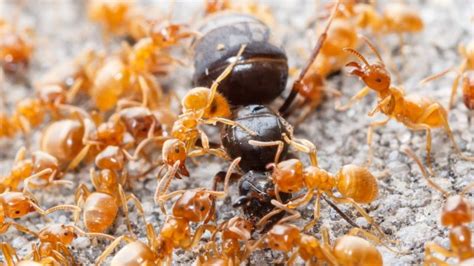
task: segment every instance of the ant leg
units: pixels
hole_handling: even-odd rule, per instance
[[[237,54],[233,59],[234,59],[232,63],[227,66],[222,73],[218,76],[216,80],[214,80],[210,88],[210,92],[208,98],[208,102],[206,108],[209,108],[213,101],[219,85],[232,71],[232,70],[237,63],[244,51],[246,47],[246,44],[243,44]]]
[[[26,178],[23,182],[24,182],[24,186],[23,191],[28,191],[32,184],[35,188],[41,185],[31,182],[32,179],[48,174],[50,175],[50,177],[55,175],[56,173],[56,171],[52,171],[52,169],[48,168],[47,168]],[[48,180],[50,179],[49,177]]]
[[[454,80],[451,88],[451,92],[449,104],[449,110],[451,110],[453,108],[458,87],[460,79],[464,72],[467,66],[467,59],[466,59],[461,66]]]
[[[31,201],[30,200],[30,204],[40,215],[45,216],[51,213],[62,210],[66,211],[79,212],[82,210],[77,206],[73,205],[60,205],[52,207],[46,210],[44,210],[35,203]]]
[[[306,204],[313,198],[314,194],[313,190],[308,190],[306,194],[301,198],[294,201],[291,201],[285,204],[288,208],[293,209]]]
[[[12,221],[8,222],[4,222],[2,226],[0,228],[0,234],[2,234],[6,232],[9,228],[11,226],[18,230],[18,231],[35,236],[37,238],[40,236],[35,232],[30,230],[26,227],[22,225]]]
[[[17,152],[15,156],[14,163],[17,163],[25,159],[26,155],[26,149],[23,145]]]
[[[146,230],[146,234],[148,242],[148,246],[152,247],[156,247],[157,245],[157,243],[155,243],[157,240],[157,238],[154,230],[152,225],[148,223],[145,224]]]
[[[217,197],[224,198],[228,195],[229,186],[229,182],[232,175],[232,171],[237,167],[241,160],[241,157],[239,157],[234,160],[233,160],[231,164],[230,164],[224,179],[224,189],[221,193],[221,191],[209,191],[207,192]]]
[[[115,248],[119,245],[122,240],[126,240],[126,236],[123,235],[117,238],[108,245],[102,253],[102,254],[98,256],[95,262],[96,265],[98,265],[102,264],[105,259],[112,253]]]
[[[326,193],[335,203],[350,204],[365,218],[369,225],[374,226],[377,232],[384,238],[386,237],[385,233],[381,230],[381,228],[377,225],[372,217],[357,203],[352,199],[350,198],[335,197],[332,193],[328,192]]]
[[[333,265],[339,265],[339,263],[334,254],[331,246],[329,240],[329,233],[327,228],[326,227],[322,227],[321,230],[322,241],[321,248],[322,251],[327,260]]]
[[[81,210],[83,206],[85,202],[85,200],[90,194],[91,193],[85,184],[80,184],[77,189],[75,193],[75,201],[77,206],[78,206]],[[79,220],[80,216],[80,212],[75,212],[74,215],[73,220],[76,225]]]
[[[318,191],[316,195],[316,199],[314,204],[313,213],[313,218],[309,223],[304,226],[304,231],[306,232],[308,231],[315,226],[318,221],[320,217],[320,203],[321,195],[319,191]]]
[[[294,251],[288,259],[286,263],[286,265],[294,265],[296,259],[297,259],[298,254],[297,250],[295,253]]]
[[[60,263],[60,265],[74,265],[76,263],[73,263],[71,264],[71,260],[66,259],[66,257],[62,254],[59,252],[55,250],[51,250],[52,254],[52,258],[56,261]],[[61,245],[58,245],[58,249],[59,247]],[[71,254],[68,251],[69,255]],[[63,251],[64,253],[64,250]]]
[[[180,164],[179,160],[174,163],[174,164],[172,168],[168,170],[164,177],[159,182],[155,191],[154,198],[156,204],[160,204],[163,210],[164,206],[162,206],[162,201],[160,201],[160,198],[162,194],[166,193],[166,192],[170,185],[171,181],[174,177],[175,176]]]
[[[425,264],[426,262],[435,261],[439,261],[443,263],[439,264],[436,265],[450,265],[445,262],[436,258],[431,255],[435,252],[438,253],[447,258],[453,258],[458,257],[453,252],[433,242],[430,242],[425,245]]]
[[[430,178],[427,172],[420,159],[409,147],[405,146],[403,148],[402,146],[402,151],[414,160],[420,169],[422,175],[430,186],[435,189],[442,193],[446,198],[449,193],[447,191],[442,188]]]
[[[191,158],[202,156],[209,154],[211,154],[215,156],[223,159],[229,161],[231,160],[228,154],[221,148],[210,148],[209,140],[206,134],[201,130],[199,130],[201,137],[200,137],[202,145],[202,149],[197,149],[189,152],[187,156]]]
[[[140,142],[137,146],[132,157],[124,150],[124,154],[128,157],[129,160],[138,160],[138,156],[139,154],[150,142],[161,141],[163,142],[169,139],[171,137],[159,136],[149,136]]]
[[[367,138],[368,151],[367,166],[370,166],[373,158],[372,142],[373,132],[376,127],[379,127],[384,126],[389,122],[391,118],[389,117],[388,117],[384,120],[375,122],[371,122],[368,129]]]
[[[133,235],[134,235],[132,228],[131,223],[129,216],[128,202],[124,191],[121,185],[118,185],[118,192],[120,199],[122,210],[124,214],[128,231]]]
[[[463,153],[456,142],[454,138],[454,136],[447,120],[444,116],[441,116],[442,121],[445,129],[445,131],[451,141],[454,148],[457,154],[463,159],[469,161],[474,161],[474,157],[472,156],[468,156]],[[437,104],[439,108],[437,109],[442,115],[441,107],[439,104]]]
[[[270,212],[261,218],[256,224],[256,228],[261,229],[266,223],[271,218],[276,215],[282,212],[284,210],[277,208],[276,209]]]
[[[20,261],[16,253],[16,251],[7,243],[3,242],[0,244],[1,248],[1,252],[2,250],[4,260],[7,266],[13,266],[17,263]]]
[[[364,98],[370,92],[370,88],[366,86],[350,99],[345,105],[341,105],[339,99],[337,102],[336,100],[335,108],[336,110],[341,111],[345,111],[349,109],[357,102]]]
[[[191,240],[190,244],[183,249],[187,249],[195,247],[201,239],[201,237],[206,230],[210,232],[211,234],[216,230],[216,226],[208,224],[202,224],[204,225],[200,225],[195,231],[195,233]]]
[[[245,131],[249,134],[253,136],[259,135],[256,132],[243,125],[239,123],[225,118],[219,117],[213,117],[204,120],[204,119],[199,120],[206,124],[210,124],[214,125],[218,122],[219,122],[226,125],[238,127]]]
[[[74,231],[78,233],[78,235],[90,237],[95,237],[104,238],[110,240],[115,240],[115,237],[112,236],[104,233],[88,232],[83,231],[83,230],[78,227],[74,225],[67,225],[74,229]]]
[[[315,145],[311,142],[305,139],[297,139],[293,137],[288,137],[287,134],[283,133],[283,137],[285,141],[286,142],[294,148],[301,152],[307,153],[309,155],[311,162],[312,166],[318,166],[317,151]]]
[[[284,142],[280,141],[262,141],[250,140],[247,142],[251,145],[257,146],[260,147],[266,147],[277,146],[277,150],[275,154],[274,164],[276,164],[280,161],[280,157],[284,147]]]
[[[287,212],[291,214],[291,215],[281,219],[281,220],[278,221],[278,224],[282,224],[286,222],[299,219],[301,216],[302,215],[298,212],[287,207],[280,202],[276,200],[271,200],[271,202],[274,206]]]
[[[80,89],[81,89],[82,85],[84,82],[83,78],[79,78],[77,79],[76,79],[71,87],[66,93],[66,101],[67,103],[71,103],[76,96]]]
[[[136,208],[138,212],[142,218],[144,222],[145,225],[146,223],[146,219],[145,212],[143,206],[139,200],[134,194],[130,193],[126,198],[127,198],[127,202],[130,201],[132,201]]]
[[[87,155],[91,145],[90,144],[86,144],[76,156],[70,163],[68,166],[66,171],[72,170],[72,169],[76,168],[79,164],[86,156]]]
[[[353,228],[349,231],[348,235],[355,236],[361,235],[377,244],[378,245],[382,245],[390,251],[396,254],[401,255],[406,255],[410,253],[406,252],[401,252],[394,249],[390,247],[386,244],[378,237],[367,231],[361,228]]]
[[[148,97],[150,93],[150,89],[146,81],[142,75],[139,75],[138,78],[139,87],[141,91],[142,95],[142,106],[146,107],[148,104]]]

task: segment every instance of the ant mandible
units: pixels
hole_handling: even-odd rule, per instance
[[[363,62],[363,66],[356,62],[351,62],[346,65],[355,68],[349,73],[358,76],[366,85],[363,89],[356,94],[345,106],[337,106],[337,110],[347,110],[356,102],[360,100],[364,97],[372,90],[376,92],[379,100],[377,106],[367,115],[371,116],[380,111],[388,117],[381,121],[371,123],[368,130],[367,141],[369,148],[368,162],[370,165],[372,158],[372,150],[371,146],[373,130],[377,127],[384,126],[392,119],[396,120],[412,130],[426,130],[427,140],[426,144],[427,160],[431,168],[431,129],[442,127],[445,131],[452,143],[456,152],[465,160],[473,161],[474,157],[467,156],[462,153],[455,140],[447,118],[447,112],[441,104],[423,96],[415,95],[405,96],[403,90],[397,87],[391,86],[391,79],[390,74],[387,70],[380,55],[374,46],[366,37],[361,36],[380,61],[371,65],[367,59],[354,49],[347,48],[346,51],[356,56]]]

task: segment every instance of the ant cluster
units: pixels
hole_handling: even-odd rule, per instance
[[[426,132],[426,163],[432,171],[431,144],[431,129],[443,128],[461,160],[474,161],[459,148],[448,120],[448,109],[426,97],[405,94],[402,88],[392,84],[392,77],[374,43],[360,33],[365,33],[378,40],[388,34],[397,34],[404,46],[403,36],[423,30],[423,21],[415,10],[404,4],[388,4],[380,11],[376,4],[353,0],[340,0],[324,6],[318,18],[318,39],[306,63],[294,80],[286,100],[279,99],[291,77],[286,52],[272,40],[270,26],[276,22],[268,7],[252,1],[237,4],[229,0],[206,0],[200,27],[172,22],[170,16],[154,18],[132,1],[88,0],[85,6],[91,22],[100,25],[106,50],[89,49],[47,73],[33,84],[34,95],[17,102],[12,114],[0,112],[0,138],[12,139],[20,135],[25,139],[25,147],[19,149],[8,174],[0,178],[0,234],[6,234],[11,228],[37,239],[29,254],[21,258],[9,242],[0,243],[5,265],[79,265],[70,244],[80,236],[110,241],[96,259],[95,264],[128,265],[153,265],[172,264],[177,250],[200,251],[194,262],[198,265],[238,265],[247,261],[259,250],[280,252],[288,265],[302,262],[312,265],[383,265],[383,257],[377,246],[382,246],[397,254],[407,253],[391,246],[394,241],[363,206],[376,201],[380,190],[376,174],[370,170],[373,130],[393,119],[409,129]],[[325,90],[341,98],[340,91],[328,88],[327,80],[345,68],[361,79],[366,86],[344,105],[336,100],[335,109],[343,112],[374,90],[379,101],[368,116],[381,112],[387,119],[370,124],[367,136],[369,151],[367,165],[346,164],[334,173],[320,166],[315,144],[294,134],[295,128],[322,103]],[[416,162],[430,185],[447,197],[440,220],[449,230],[449,249],[433,242],[426,244],[425,261],[427,265],[446,265],[449,259],[468,266],[474,264],[474,253],[469,225],[474,219],[472,203],[464,196],[473,185],[469,185],[458,195],[451,195],[432,181],[421,160],[407,147],[404,151]],[[22,30],[0,19],[0,40],[1,84],[16,72],[26,71],[35,51],[30,30]],[[428,82],[454,70],[458,73],[453,83],[450,107],[454,105],[458,84],[462,82],[464,102],[469,109],[474,109],[474,81],[470,73],[474,68],[474,44],[460,45],[461,63],[423,81]],[[180,98],[161,78],[173,76],[175,64],[183,64],[172,52],[192,45],[194,64],[193,87]],[[229,166],[212,177],[212,187],[190,187],[170,192],[176,179],[190,179],[195,169],[209,162],[203,156],[212,156]],[[161,212],[158,226],[150,221],[141,199],[132,192],[133,183],[151,176],[155,179],[154,202]],[[45,210],[34,195],[36,190],[65,185],[74,187],[74,204],[59,204]],[[330,228],[321,225],[321,206],[323,201],[351,225],[351,229],[332,242]],[[23,225],[20,219],[34,212],[48,219],[47,225],[38,231]],[[54,223],[47,215],[59,211],[72,212],[70,223]],[[354,210],[369,225],[363,228],[341,209],[343,205]],[[219,204],[229,204],[228,197],[233,197],[232,207],[240,210],[238,215],[218,212]],[[377,63],[370,63],[360,52],[365,43],[378,59]],[[31,135],[36,128],[41,132],[38,151],[31,148]],[[88,169],[90,182],[71,177],[80,169]],[[129,202],[133,204],[142,221],[131,219]],[[115,228],[124,222],[127,231],[120,235]],[[235,196],[231,187],[236,179],[238,192]],[[313,211],[310,220],[304,215],[306,209]],[[190,161],[197,165],[189,169]],[[352,61],[354,55],[360,62]]]

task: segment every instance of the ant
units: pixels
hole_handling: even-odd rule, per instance
[[[289,257],[286,264],[293,265],[298,255],[307,263],[324,262],[334,265],[383,265],[383,260],[380,252],[371,243],[356,235],[361,234],[377,242],[377,238],[369,233],[357,228],[352,229],[349,233],[337,239],[333,245],[330,244],[329,234],[327,228],[321,228],[321,233],[322,239],[320,242],[316,237],[301,232],[296,226],[289,224],[279,223],[247,249],[248,254],[263,244],[266,244],[271,250],[282,251],[288,254],[297,248]]]
[[[204,12],[206,16],[222,12],[232,12],[251,15],[254,16],[268,25],[275,25],[275,20],[268,5],[265,5],[254,0],[239,1],[223,0],[205,0],[205,8]]]
[[[118,157],[108,158],[100,158],[99,155],[96,159],[96,163],[102,170],[98,173],[91,168],[90,171],[90,179],[96,191],[91,193],[85,184],[80,184],[75,193],[75,198],[78,205],[83,211],[83,221],[85,226],[89,232],[97,232],[101,233],[106,231],[114,223],[119,207],[121,207],[125,215],[128,229],[132,233],[131,223],[128,214],[128,201],[132,201],[135,205],[138,211],[146,222],[142,205],[136,196],[132,194],[125,194],[122,187],[120,178],[113,169],[121,169],[120,163],[114,159]],[[104,168],[100,166],[109,166]],[[124,179],[123,175],[121,178]]]
[[[443,247],[431,241],[425,245],[425,265],[448,265],[445,261],[438,258],[434,255],[437,253],[445,257],[446,259],[451,258],[458,260],[459,265],[468,265],[474,261],[474,247],[471,243],[472,233],[468,226],[473,221],[474,217],[473,211],[474,205],[464,196],[468,190],[474,187],[474,182],[468,185],[457,195],[452,195],[443,189],[430,178],[428,173],[420,160],[411,149],[406,147],[402,150],[417,163],[423,176],[426,179],[430,186],[441,193],[447,199],[441,212],[441,224],[449,229],[449,238],[450,248]]]
[[[213,213],[213,205],[214,197],[225,197],[228,192],[228,184],[232,171],[238,163],[237,159],[229,168],[226,175],[224,191],[211,191],[200,188],[192,190],[178,190],[165,195],[155,194],[155,202],[160,204],[164,210],[163,206],[164,202],[176,196],[180,196],[173,206],[173,217],[169,215],[158,236],[156,236],[151,224],[146,224],[147,231],[148,245],[138,240],[133,239],[127,236],[122,236],[115,239],[96,260],[96,264],[100,265],[111,252],[124,240],[128,242],[114,257],[111,262],[111,266],[129,262],[140,261],[154,264],[158,264],[166,262],[171,263],[172,250],[176,248],[188,249],[196,246],[203,233],[207,230],[212,232],[215,230],[215,226],[204,223],[198,227],[193,236],[190,227],[190,222],[202,222],[208,220]],[[174,175],[174,173],[162,178],[170,180]],[[173,171],[176,172],[179,162],[174,165]]]
[[[11,192],[7,191],[0,194],[0,234],[5,233],[9,228],[11,226],[15,227],[18,230],[25,233],[32,233],[29,229],[15,222],[11,221],[6,221],[5,218],[15,219],[23,217],[32,212],[36,212],[43,216],[45,216],[51,213],[62,210],[76,212],[80,211],[79,207],[72,205],[58,205],[50,208],[46,210],[44,210],[38,205],[36,200],[31,193],[23,192]]]
[[[25,71],[29,64],[33,51],[32,30],[28,28],[19,30],[15,25],[16,23],[11,24],[0,18],[0,63],[4,71],[11,73],[21,73]]]
[[[30,255],[29,258],[20,259],[16,252],[10,244],[3,241],[0,245],[0,249],[3,254],[4,262],[6,266],[25,265],[32,265],[36,266],[45,265],[50,265],[61,264],[56,258],[52,257],[45,257],[41,258],[38,254],[39,253],[36,248],[33,252],[33,259]],[[64,256],[57,256],[57,253],[55,257],[63,257]],[[67,262],[65,259],[62,263]]]
[[[241,248],[240,241],[245,243],[250,240],[253,228],[253,224],[249,221],[241,217],[236,216],[220,224],[213,233],[209,241],[205,246],[206,254],[198,257],[198,265],[214,265],[218,263],[222,264],[239,265],[241,259],[244,254]],[[221,247],[219,252],[216,241],[217,235],[220,231],[221,235]]]
[[[388,3],[382,12],[377,11],[374,1],[368,1],[372,3],[365,3],[365,1],[359,1],[343,1],[340,6],[338,16],[353,20],[357,28],[370,30],[373,34],[381,34],[398,33],[401,39],[403,33],[413,33],[421,31],[424,27],[424,23],[420,15],[411,7],[403,3]]]
[[[74,59],[66,61],[54,67],[50,70],[36,82],[34,84],[37,98],[49,109],[53,111],[53,115],[56,115],[58,105],[72,102],[77,94],[82,91],[86,92],[91,89],[94,77],[97,70],[103,63],[105,55],[95,50],[88,49],[82,52],[77,56]]]
[[[62,174],[59,168],[59,164],[57,159],[49,154],[41,151],[37,151],[32,153],[31,159],[26,159],[26,150],[23,146],[17,152],[14,163],[9,175],[1,178],[1,188],[0,192],[9,191],[18,191],[20,182],[24,181],[24,189],[26,190],[32,187],[35,188],[40,188],[52,185],[68,184],[69,186],[72,182],[64,180],[55,180],[56,178],[61,177]]]
[[[358,76],[367,86],[353,96],[347,104],[343,106],[337,105],[337,110],[347,110],[356,102],[360,100],[368,94],[373,89],[377,94],[379,101],[376,107],[367,114],[371,116],[380,111],[388,117],[382,121],[374,122],[369,125],[367,140],[369,147],[368,163],[371,164],[372,154],[372,136],[374,128],[386,125],[392,118],[403,124],[410,129],[418,131],[422,130],[426,131],[427,139],[426,148],[428,165],[429,164],[431,168],[431,129],[442,127],[445,131],[452,143],[456,151],[463,159],[471,161],[474,159],[463,154],[456,143],[447,118],[447,112],[442,105],[428,98],[417,95],[405,96],[404,91],[400,88],[391,86],[391,78],[389,73],[386,68],[380,55],[373,44],[366,37],[361,36],[380,61],[371,65],[365,57],[355,50],[350,48],[344,50],[359,58],[364,64],[363,66],[356,62],[351,62],[346,65],[355,68],[349,73]]]
[[[43,259],[47,261],[51,260],[58,262],[62,265],[75,265],[73,255],[67,247],[75,239],[79,236],[98,237],[105,238],[111,240],[115,239],[111,236],[106,234],[96,233],[86,233],[74,225],[54,224],[49,224],[33,235],[38,238],[39,242],[38,246],[35,245],[33,249],[34,250],[33,257],[39,261]],[[2,250],[7,252],[6,257],[12,257],[8,250]]]
[[[441,72],[426,78],[419,83],[423,84],[427,82],[438,78],[446,74],[451,71],[455,70],[457,74],[452,85],[450,98],[449,105],[449,109],[452,109],[454,105],[458,87],[460,79],[462,78],[463,98],[465,104],[468,109],[474,110],[474,79],[472,73],[474,70],[474,41],[470,41],[467,45],[461,44],[458,46],[459,53],[463,59],[462,63],[457,68],[451,67]]]
[[[296,193],[306,187],[308,191],[299,199],[290,201],[283,205],[278,201],[272,199],[272,204],[281,205],[290,210],[306,204],[316,195],[313,220],[305,226],[305,230],[308,230],[315,225],[320,215],[320,199],[323,193],[336,203],[347,203],[353,205],[360,214],[366,219],[369,224],[374,225],[376,229],[381,235],[385,235],[379,227],[374,222],[373,218],[369,216],[359,203],[371,203],[378,197],[378,187],[376,179],[366,168],[355,165],[346,165],[341,168],[336,175],[331,174],[320,168],[316,165],[309,166],[305,168],[300,160],[296,159],[291,159],[268,165],[272,169],[271,179],[275,185],[276,195],[281,191],[285,193]],[[333,195],[332,190],[336,188],[343,197],[337,197]],[[273,215],[273,212],[259,222],[262,223]]]

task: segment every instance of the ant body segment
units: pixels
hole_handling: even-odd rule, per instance
[[[403,89],[391,86],[391,77],[385,66],[381,57],[373,45],[366,37],[363,38],[380,61],[371,65],[358,51],[348,48],[346,51],[356,56],[363,62],[363,66],[356,62],[351,62],[346,65],[354,68],[350,73],[359,77],[366,85],[363,89],[356,94],[346,105],[337,107],[338,110],[347,110],[356,102],[360,100],[364,97],[372,90],[376,92],[379,100],[377,106],[368,114],[371,116],[380,111],[388,117],[382,121],[372,122],[368,128],[367,142],[369,146],[369,152],[368,163],[370,163],[372,158],[372,149],[371,147],[373,131],[376,127],[385,126],[392,118],[403,124],[410,129],[419,131],[421,130],[426,131],[427,139],[426,146],[427,160],[431,168],[431,129],[440,127],[444,128],[456,151],[463,159],[473,161],[474,159],[463,154],[456,143],[447,118],[447,111],[438,103],[428,98],[417,95],[404,96]]]

